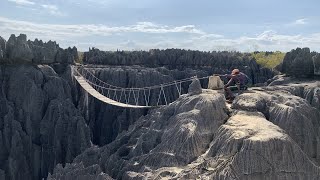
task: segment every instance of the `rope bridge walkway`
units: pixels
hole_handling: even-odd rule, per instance
[[[94,73],[82,65],[77,65],[72,67],[73,76],[84,90],[94,97],[103,102],[112,105],[121,107],[132,108],[151,108],[166,105],[180,97],[183,92],[183,84],[190,82],[197,77],[188,78],[171,82],[161,84],[152,86],[136,88],[128,88],[116,86],[103,81],[96,77]],[[203,79],[207,79],[211,76],[196,78],[200,80]],[[172,94],[176,94],[173,98]]]

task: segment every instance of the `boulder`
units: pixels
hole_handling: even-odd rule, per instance
[[[194,78],[189,86],[188,90],[188,94],[191,95],[197,95],[202,93],[202,88],[200,82],[198,78]]]
[[[290,83],[290,82],[292,79],[291,77],[283,75],[278,75],[274,76],[271,80],[270,78],[267,82],[268,86],[272,86],[285,84]]]
[[[217,90],[223,89],[224,88],[224,84],[220,77],[218,76],[210,76],[209,78],[208,89]]]

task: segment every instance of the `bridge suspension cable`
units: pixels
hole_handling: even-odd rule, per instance
[[[81,65],[82,66],[72,66],[72,71],[73,75],[78,82],[83,88],[87,92],[99,100],[109,104],[122,107],[135,108],[148,108],[166,105],[182,95],[183,91],[183,83],[189,82],[198,77],[192,77],[174,81],[151,86],[143,87],[136,87],[132,88],[128,87],[119,87],[103,81],[97,77],[96,77],[94,73],[87,69],[85,66]],[[198,78],[200,80],[209,78],[209,76]]]

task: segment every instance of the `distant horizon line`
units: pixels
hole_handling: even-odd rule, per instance
[[[298,47],[294,48],[289,51],[274,50],[274,51],[265,50],[261,50],[245,51],[234,49],[233,47],[227,46],[221,46],[221,49],[211,50],[189,49],[191,48],[177,48],[173,47],[161,48],[139,49],[119,49],[113,50],[111,49],[107,50],[99,48],[93,46],[89,46],[87,50],[80,50],[76,45],[72,46],[69,46],[65,47],[61,46],[61,48],[66,49],[75,47],[76,49],[77,47],[77,51],[81,53],[88,52],[93,49],[96,49],[100,51],[109,52],[135,52],[139,51],[146,52],[153,50],[158,50],[162,51],[175,49],[176,50],[194,51],[205,52],[227,52],[246,53],[265,52],[271,52],[276,53],[274,52],[286,53],[296,49],[299,48],[303,49],[306,48],[311,49],[308,47]],[[60,48],[60,44],[55,40],[50,40],[46,41],[39,38],[34,38],[34,40],[26,38],[28,42],[29,41],[33,42],[37,40],[42,42],[45,43],[51,42],[56,43]],[[16,38],[24,34],[27,38],[28,36],[28,35],[24,33],[16,33],[20,35],[12,34],[11,34],[7,41],[1,34],[0,37],[4,39],[7,43],[11,36],[17,37]],[[310,49],[310,52],[318,52],[316,51],[311,51]]]

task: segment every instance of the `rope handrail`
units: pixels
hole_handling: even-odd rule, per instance
[[[201,77],[199,78],[196,76],[164,83],[156,85],[144,87],[136,88],[128,87],[130,88],[121,87],[113,85],[103,81],[97,77],[94,73],[84,67],[83,65],[81,69],[77,68],[80,66],[71,66],[72,73],[75,78],[84,89],[93,96],[102,101],[109,104],[122,107],[137,108],[145,108],[158,107],[169,103],[174,101],[174,99],[181,96],[185,86],[182,86],[183,83],[192,81],[196,78],[200,80],[203,79],[208,79],[210,76]],[[174,87],[169,89],[170,88],[166,88],[170,86]]]
[[[109,87],[104,87],[97,85],[98,86],[104,89],[111,90],[123,91],[142,90],[147,90],[158,89],[162,87],[166,87],[170,86],[187,82],[191,81],[195,78],[200,79],[198,80],[207,79],[211,76],[197,77],[191,77],[183,79],[173,81],[156,85],[143,87],[137,88],[129,88],[116,86],[105,82],[98,78],[91,72],[85,69],[86,68],[82,65],[81,65],[86,72],[90,74],[93,78],[104,84],[108,86]],[[77,70],[79,69],[75,69],[75,70],[78,74],[82,76],[82,74]],[[93,84],[92,82],[89,83]],[[85,79],[87,79],[86,77]]]

